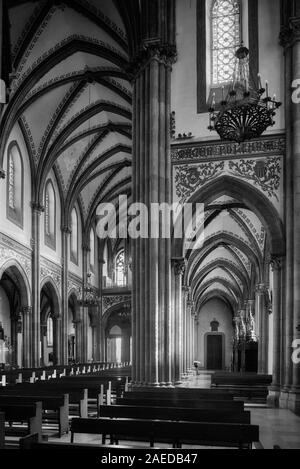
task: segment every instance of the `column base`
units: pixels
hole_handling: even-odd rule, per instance
[[[279,407],[282,409],[288,409],[289,395],[289,390],[287,389],[282,389],[280,393],[279,402]]]
[[[270,387],[272,388],[269,388],[269,393],[267,397],[267,407],[272,408],[277,408],[279,407],[280,389],[274,387],[275,388]]]
[[[175,383],[175,386],[178,386],[182,384],[182,381],[178,380],[179,381],[175,381],[174,385]]]
[[[298,390],[292,390],[289,394],[288,405],[288,409],[290,410],[297,415],[300,416],[300,389]]]

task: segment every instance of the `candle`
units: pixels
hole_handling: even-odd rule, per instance
[[[258,76],[258,85],[259,89],[262,89],[261,76],[261,75],[259,72],[257,76]]]
[[[222,86],[222,100],[224,103],[224,86]]]
[[[269,88],[268,81],[266,81],[266,96],[269,97]]]

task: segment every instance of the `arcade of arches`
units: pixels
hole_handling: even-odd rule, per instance
[[[208,131],[207,101],[213,88],[217,91],[226,70],[220,50],[217,63],[211,60],[213,46],[210,42],[210,15],[218,5],[233,3],[196,0],[30,0],[0,0],[0,316],[0,363],[6,367],[29,367],[92,361],[120,361],[131,363],[133,384],[141,386],[172,386],[186,379],[196,360],[204,370],[248,371],[273,375],[268,404],[300,412],[300,365],[292,361],[293,342],[300,339],[300,297],[299,162],[300,132],[299,105],[293,104],[291,83],[300,77],[300,0],[242,0],[238,2],[245,43],[255,45],[250,60],[285,104],[276,115],[274,126],[258,139],[240,144],[219,141],[217,135]],[[153,203],[204,204],[204,224],[201,228],[203,243],[199,247],[194,239],[99,238],[97,229],[99,204],[112,203],[118,213],[122,209],[120,196],[127,196],[127,204],[142,202],[148,207]],[[161,217],[158,222],[159,234],[164,229]]]

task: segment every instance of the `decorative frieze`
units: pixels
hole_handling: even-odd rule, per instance
[[[23,268],[26,274],[28,280],[30,283],[31,275],[31,250],[15,241],[10,238],[4,234],[0,233],[0,267],[4,265],[8,260],[14,260],[18,262]]]
[[[279,202],[278,191],[280,186],[281,166],[281,158],[276,157],[265,160],[251,160],[229,161],[229,169],[232,174],[248,181],[251,181],[270,197],[275,197]]]
[[[78,277],[73,274],[69,273],[68,276],[67,289],[68,287],[68,297],[72,291],[75,291],[77,295],[76,295],[78,298],[82,296],[82,280]]]
[[[232,176],[246,181],[259,189],[270,198],[274,198],[279,204],[279,195],[282,173],[281,165],[282,167],[281,157],[277,156],[264,159],[249,159],[221,161],[210,161],[194,165],[189,164],[174,166],[174,181],[177,196],[181,204],[187,202],[195,192],[209,182],[224,174]]]
[[[195,166],[196,165],[191,166],[187,165],[175,167],[175,177],[176,193],[179,198],[181,203],[185,203],[193,193],[199,188],[219,175],[224,171],[225,163],[223,162],[210,162],[203,164]]]
[[[51,278],[60,291],[61,291],[62,279],[62,267],[58,265],[55,264],[47,259],[41,257],[40,277],[41,283],[43,282],[45,278]]]
[[[198,142],[193,144],[183,145],[173,145],[172,147],[171,154],[173,163],[189,161],[196,161],[216,159],[230,159],[249,156],[249,157],[260,156],[281,155],[285,153],[286,145],[286,141],[284,136],[275,137],[261,138],[262,139],[240,143],[242,144],[227,142],[209,142],[211,143]]]

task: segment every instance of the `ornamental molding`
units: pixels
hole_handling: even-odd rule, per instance
[[[276,155],[276,156],[285,154],[286,146],[286,141],[285,136],[275,136],[247,142],[244,142],[240,144],[232,142],[208,142],[210,143],[199,142],[191,144],[172,144],[171,155],[173,164],[188,161],[198,161],[216,159],[216,160],[225,159],[232,159],[242,157],[265,156]]]
[[[125,303],[126,304],[130,303],[131,306],[131,295],[114,295],[112,296],[103,296],[102,301],[102,315],[103,315],[112,307],[116,305]]]

